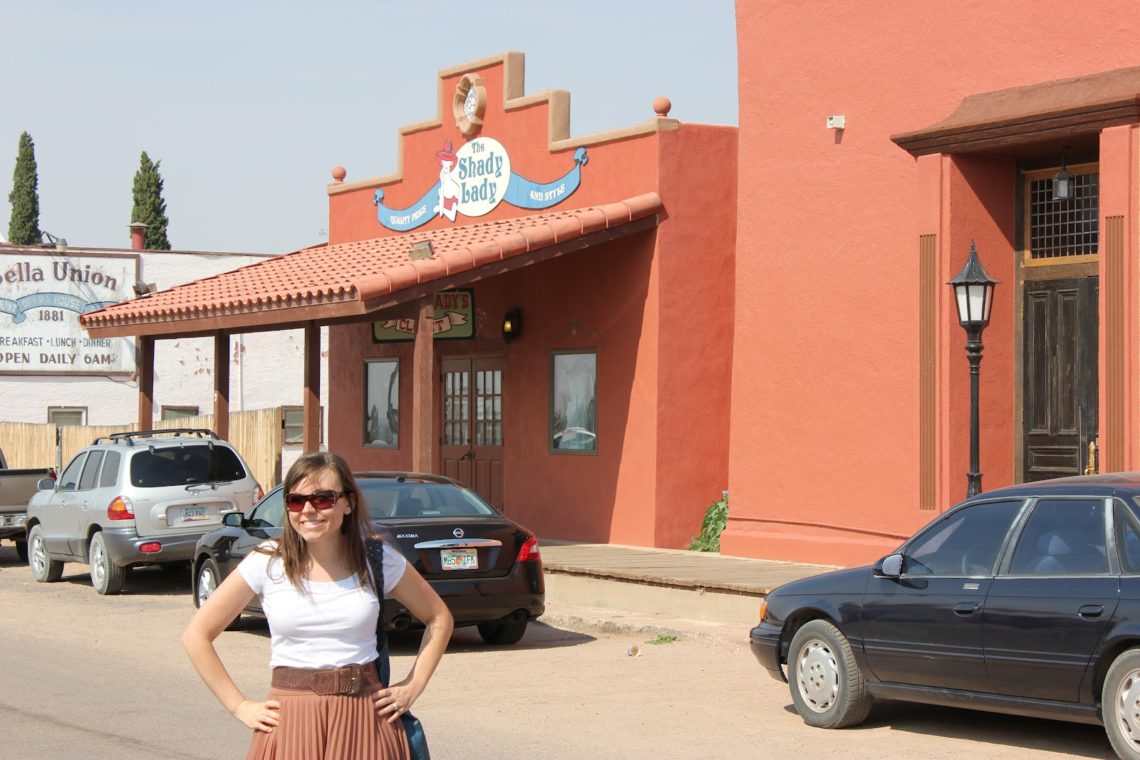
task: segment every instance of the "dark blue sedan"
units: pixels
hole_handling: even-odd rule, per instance
[[[877,697],[1103,725],[1119,757],[1140,759],[1140,473],[1117,473],[1029,483],[981,494],[938,516],[892,554],[869,566],[847,569],[789,583],[772,591],[762,603],[761,622],[751,632],[751,651],[774,678],[789,683],[794,706],[808,725],[836,729],[863,722]]]

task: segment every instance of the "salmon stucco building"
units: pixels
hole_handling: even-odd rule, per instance
[[[83,322],[93,336],[138,335],[144,358],[155,342],[181,336],[213,336],[222,356],[232,333],[304,327],[315,358],[316,330],[328,324],[328,448],[344,455],[355,469],[436,471],[455,477],[544,537],[680,547],[696,534],[707,506],[718,498],[727,483],[736,218],[737,128],[685,123],[670,117],[668,99],[646,100],[646,123],[582,138],[570,136],[568,92],[525,93],[522,53],[507,53],[440,71],[437,116],[401,129],[396,171],[374,179],[350,179],[345,168],[335,167],[329,193],[329,242],[88,314]],[[306,417],[315,429],[319,378],[307,356]],[[216,391],[215,419],[223,419],[229,389],[222,377]],[[140,382],[140,425],[151,416],[145,377]]]
[[[962,268],[973,242],[987,274],[998,281],[980,367],[980,459],[983,489],[1059,475],[1140,469],[1140,337],[1138,333],[1140,170],[1140,56],[1126,36],[1140,19],[1140,7],[1122,1],[1081,8],[1051,0],[887,6],[869,0],[792,4],[768,0],[738,1],[740,148],[730,463],[731,509],[721,549],[734,554],[846,564],[876,560],[925,522],[966,496],[970,428],[969,367],[949,281]],[[1053,180],[1063,171],[1071,177],[1068,192],[1056,193]]]

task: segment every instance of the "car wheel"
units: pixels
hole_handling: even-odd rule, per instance
[[[18,558],[21,562],[28,562],[28,547],[25,541],[16,540],[15,543],[16,550]]]
[[[1140,758],[1140,649],[1131,649],[1122,653],[1114,660],[1107,673],[1101,694],[1105,731],[1112,746],[1119,758]]]
[[[520,621],[499,622],[478,624],[477,628],[480,635],[486,643],[497,645],[510,645],[519,642],[523,637],[527,627],[528,621],[524,619]]]
[[[28,559],[34,581],[42,583],[58,581],[62,575],[64,562],[48,558],[42,529],[38,524],[32,528],[29,536],[27,549]]]
[[[790,690],[796,709],[806,724],[823,728],[840,728],[861,723],[868,715],[872,701],[847,639],[833,624],[824,620],[813,620],[803,625],[792,639],[788,660]]]
[[[100,595],[115,595],[120,593],[123,587],[126,575],[126,570],[115,565],[107,550],[104,538],[101,533],[95,533],[90,542],[89,551],[90,575],[93,587]]]
[[[221,583],[222,576],[214,560],[206,559],[197,571],[194,588],[194,602],[196,607],[200,608]],[[241,617],[240,613],[236,618],[227,625],[226,630],[233,630],[239,627]]]

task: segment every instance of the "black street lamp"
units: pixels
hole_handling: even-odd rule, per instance
[[[981,492],[981,474],[979,470],[979,373],[983,347],[981,336],[983,330],[989,322],[994,288],[998,281],[989,277],[979,260],[972,240],[969,255],[963,269],[947,283],[954,288],[960,325],[967,331],[967,341],[965,346],[970,367],[971,382],[970,439],[970,469],[967,474],[968,484],[967,497],[973,496]]]

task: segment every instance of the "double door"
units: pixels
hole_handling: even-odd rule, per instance
[[[442,473],[470,487],[491,505],[501,510],[503,505],[503,357],[444,358],[441,363],[441,429],[440,456]]]

